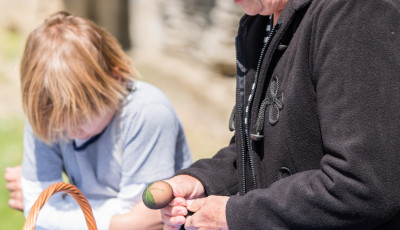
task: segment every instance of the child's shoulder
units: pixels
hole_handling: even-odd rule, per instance
[[[141,104],[164,103],[168,103],[169,105],[169,100],[161,90],[155,86],[149,83],[141,81],[135,81],[134,88],[128,96],[126,102],[128,103]]]
[[[149,99],[153,98],[156,98],[156,96],[160,96],[165,97],[165,96],[161,90],[155,86],[149,83],[142,81],[135,81],[135,86],[132,94],[145,95],[147,96],[152,95],[154,96]]]
[[[123,133],[128,133],[127,136],[130,136],[136,132],[131,130],[141,129],[141,124],[146,124],[146,127],[153,127],[176,128],[180,126],[180,121],[171,103],[161,90],[154,86],[148,83],[136,80],[134,89],[127,97],[122,108],[120,118],[120,125]]]
[[[141,113],[145,109],[157,107],[163,107],[168,109],[174,111],[173,107],[171,103],[164,93],[158,88],[152,84],[141,81],[135,81],[134,88],[127,97],[125,101],[123,106],[123,110],[132,112]]]

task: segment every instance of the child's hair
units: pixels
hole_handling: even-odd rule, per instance
[[[129,90],[129,86],[135,77],[135,73],[127,56],[121,48],[117,40],[107,32],[89,20],[81,17],[71,15],[66,12],[58,12],[49,17],[42,25],[34,30],[28,37],[21,64],[21,86],[23,107],[29,122],[36,136],[49,144],[60,138],[66,138],[66,129],[73,129],[90,122],[92,118],[110,110],[118,109]]]

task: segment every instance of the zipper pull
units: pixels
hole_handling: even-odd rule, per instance
[[[250,135],[252,139],[252,140],[257,141],[259,141],[263,139],[264,137],[264,135],[260,134],[260,132],[255,133],[257,134],[252,134]]]
[[[281,52],[282,52],[286,50],[288,46],[287,45],[279,44],[278,48],[276,49]]]
[[[232,131],[230,132],[235,131],[235,127],[234,123],[236,110],[236,105],[235,105],[232,110],[231,115],[229,121],[229,130]]]

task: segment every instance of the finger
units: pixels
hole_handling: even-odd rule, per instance
[[[183,185],[181,180],[179,178],[183,177],[182,176],[182,175],[179,176],[170,178],[170,179],[164,181],[170,184],[173,189],[173,193],[174,197],[188,197],[186,196],[192,192],[186,191],[188,190],[187,186]]]
[[[179,230],[180,229],[180,225],[179,227],[170,226],[168,225],[164,225],[163,230]]]
[[[162,217],[163,215],[172,216],[172,206],[167,206],[161,209],[160,210]]]
[[[21,171],[20,169],[10,168],[6,168],[6,173],[4,175],[4,179],[8,180],[6,181],[15,180],[20,180],[21,176]]]
[[[18,191],[12,191],[14,192],[10,192],[10,198],[16,200],[22,200],[23,198],[22,192]]]
[[[16,182],[17,181],[14,181],[6,183],[6,188],[10,191],[21,190],[21,186],[20,183]]]
[[[161,214],[162,220],[164,224],[179,229],[179,225],[180,227],[185,221],[185,217],[184,217],[187,213],[186,207],[178,206],[173,207],[169,206],[168,207],[161,209]]]
[[[196,212],[200,210],[204,205],[205,203],[207,198],[200,198],[198,199],[192,200],[188,200],[187,203],[187,209],[192,212]]]
[[[175,197],[184,197],[182,196],[180,191],[177,191],[178,188],[176,187],[178,187],[174,181],[175,178],[174,177],[166,180],[163,180],[168,183],[172,187],[173,191],[174,198]]]
[[[186,219],[185,218],[184,216],[179,216],[171,217],[166,215],[162,215],[162,220],[164,224],[165,225],[176,228],[180,229],[180,226],[184,224]]]
[[[5,180],[9,181],[12,180],[16,180],[20,175],[14,172],[14,170],[6,169],[5,175],[4,176]]]
[[[169,204],[169,206],[182,206],[186,207],[187,205],[187,200],[185,198],[179,197],[177,197],[173,199]]]
[[[6,171],[5,174],[7,174],[9,176],[19,176],[21,172],[21,166],[18,166],[14,167],[8,167],[4,170]]]
[[[23,211],[23,203],[22,201],[10,199],[8,202],[8,204],[11,208],[21,211]]]
[[[187,215],[187,211],[186,207],[181,206],[177,206],[171,207],[172,206],[168,206],[160,210],[162,215],[173,216],[183,216]]]

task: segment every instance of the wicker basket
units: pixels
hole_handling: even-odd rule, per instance
[[[64,192],[72,196],[77,202],[82,210],[84,214],[87,225],[89,230],[97,230],[97,228],[91,207],[87,200],[81,192],[74,186],[67,183],[63,183],[59,182],[61,183],[56,183],[50,186],[42,192],[32,207],[26,220],[24,225],[23,230],[34,230],[36,222],[37,217],[41,208],[48,200],[52,195],[58,192]]]

